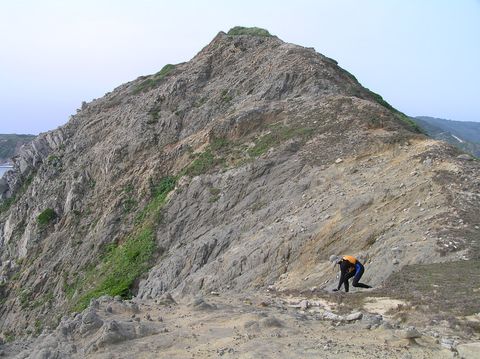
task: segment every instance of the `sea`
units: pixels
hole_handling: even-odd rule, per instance
[[[0,166],[0,179],[3,175],[3,174],[12,168],[11,166]]]

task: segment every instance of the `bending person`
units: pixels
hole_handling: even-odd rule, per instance
[[[361,262],[352,256],[345,256],[341,257],[333,255],[330,257],[330,261],[334,263],[339,265],[341,273],[339,283],[337,288],[332,291],[339,291],[343,283],[345,288],[345,292],[349,292],[349,279],[353,277],[352,285],[355,287],[366,288],[373,288],[366,284],[359,282],[364,272],[364,267]]]

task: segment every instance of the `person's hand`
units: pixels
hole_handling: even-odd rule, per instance
[[[335,292],[339,290],[338,289],[336,288],[331,291]]]

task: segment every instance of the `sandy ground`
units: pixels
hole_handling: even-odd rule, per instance
[[[319,319],[325,305],[314,301],[312,307],[305,310],[293,307],[299,302],[294,298],[264,298],[249,296],[234,298],[223,296],[208,296],[196,305],[184,303],[173,305],[161,305],[151,302],[139,306],[140,312],[129,317],[124,313],[103,313],[102,317],[121,321],[130,320],[150,321],[158,327],[160,333],[106,347],[91,354],[89,358],[278,358],[453,358],[455,353],[443,347],[436,338],[426,335],[416,339],[405,339],[402,328],[386,329],[384,324],[374,329],[367,329],[368,322],[364,319],[350,322],[342,322]],[[375,307],[381,311],[385,309],[380,302]],[[384,303],[393,304],[384,299]]]

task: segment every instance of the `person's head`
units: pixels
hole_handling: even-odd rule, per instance
[[[331,255],[329,259],[329,261],[335,265],[339,263],[341,261],[341,257],[337,255]]]

